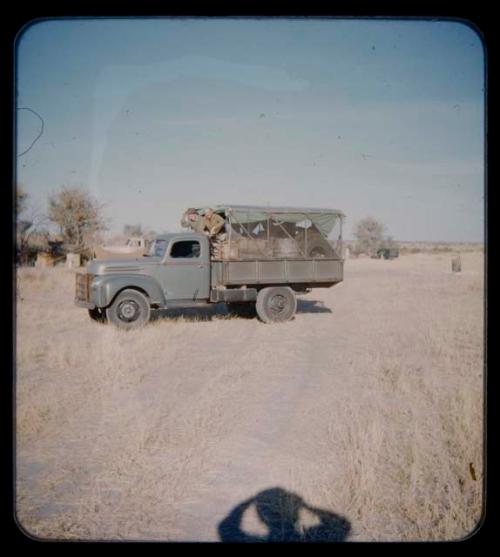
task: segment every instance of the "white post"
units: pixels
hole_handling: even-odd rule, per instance
[[[68,253],[66,257],[66,266],[71,269],[80,267],[81,263],[81,261],[80,254],[72,253]]]

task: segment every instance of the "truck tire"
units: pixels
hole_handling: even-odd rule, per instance
[[[290,320],[296,312],[297,304],[296,296],[291,288],[287,287],[267,287],[259,291],[257,296],[256,307],[257,314],[260,320],[266,323],[282,322]]]
[[[101,308],[95,308],[87,310],[91,319],[98,322],[103,323],[107,321],[105,310]]]
[[[256,304],[252,302],[232,302],[227,304],[229,314],[232,315],[243,318],[251,319],[256,317]]]
[[[151,311],[149,301],[143,294],[136,290],[132,289],[126,289],[119,293],[111,304],[106,310],[106,316],[109,321],[116,326],[123,329],[132,329],[145,324],[149,321]]]

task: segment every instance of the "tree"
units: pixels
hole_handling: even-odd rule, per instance
[[[96,201],[83,187],[62,187],[60,191],[49,197],[48,218],[58,226],[67,251],[85,254],[100,240],[99,233],[107,229],[103,213],[103,206]]]
[[[125,224],[123,228],[123,234],[128,237],[132,237],[143,236],[142,224],[131,225],[129,224]]]
[[[38,252],[48,248],[48,232],[42,227],[46,222],[46,218],[39,210],[31,208],[28,211],[28,202],[29,196],[22,185],[18,184],[16,190],[16,259],[19,264],[27,264],[36,257]]]
[[[16,190],[16,214],[19,219],[19,215],[25,211],[27,206],[27,201],[28,195],[24,188],[23,184],[18,184]]]
[[[394,240],[392,236],[386,236],[382,239],[381,246],[379,246],[383,249],[387,249],[389,250],[394,249],[398,249],[399,247],[398,243]]]
[[[386,227],[382,224],[372,217],[366,217],[358,222],[354,227],[353,233],[356,239],[355,252],[360,253],[364,253],[371,256],[375,256],[383,241],[383,235]]]
[[[153,229],[147,228],[144,230],[143,231],[143,235],[146,240],[150,242],[157,236],[157,232]]]

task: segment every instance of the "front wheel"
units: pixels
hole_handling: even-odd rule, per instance
[[[120,328],[125,329],[132,329],[145,324],[149,321],[151,311],[149,301],[142,293],[132,289],[126,289],[118,294],[114,301],[106,310],[106,316],[111,323]]]
[[[259,291],[257,297],[256,306],[257,314],[260,320],[266,323],[281,322],[290,320],[296,312],[297,302],[294,292],[288,287],[268,287]]]

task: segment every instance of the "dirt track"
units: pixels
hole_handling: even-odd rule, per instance
[[[320,289],[300,298],[296,319],[282,325],[265,325],[255,320],[228,318],[222,304],[204,311],[168,312],[139,332],[125,333],[89,321],[84,311],[72,306],[72,274],[51,269],[42,278],[22,276],[18,314],[18,445],[18,518],[26,529],[42,538],[212,540],[238,538],[237,525],[250,536],[266,536],[273,530],[288,540],[292,532],[321,532],[325,540],[451,539],[470,533],[480,516],[482,467],[482,254],[474,253],[462,255],[463,273],[451,274],[449,256],[411,255],[393,261],[347,260],[344,283],[331,289]],[[230,511],[264,491],[273,513],[266,515],[259,504],[265,497],[253,499],[239,517]],[[297,495],[286,501],[275,487]],[[217,530],[223,520],[231,522],[229,530]],[[478,474],[474,481],[469,474],[470,462]]]

